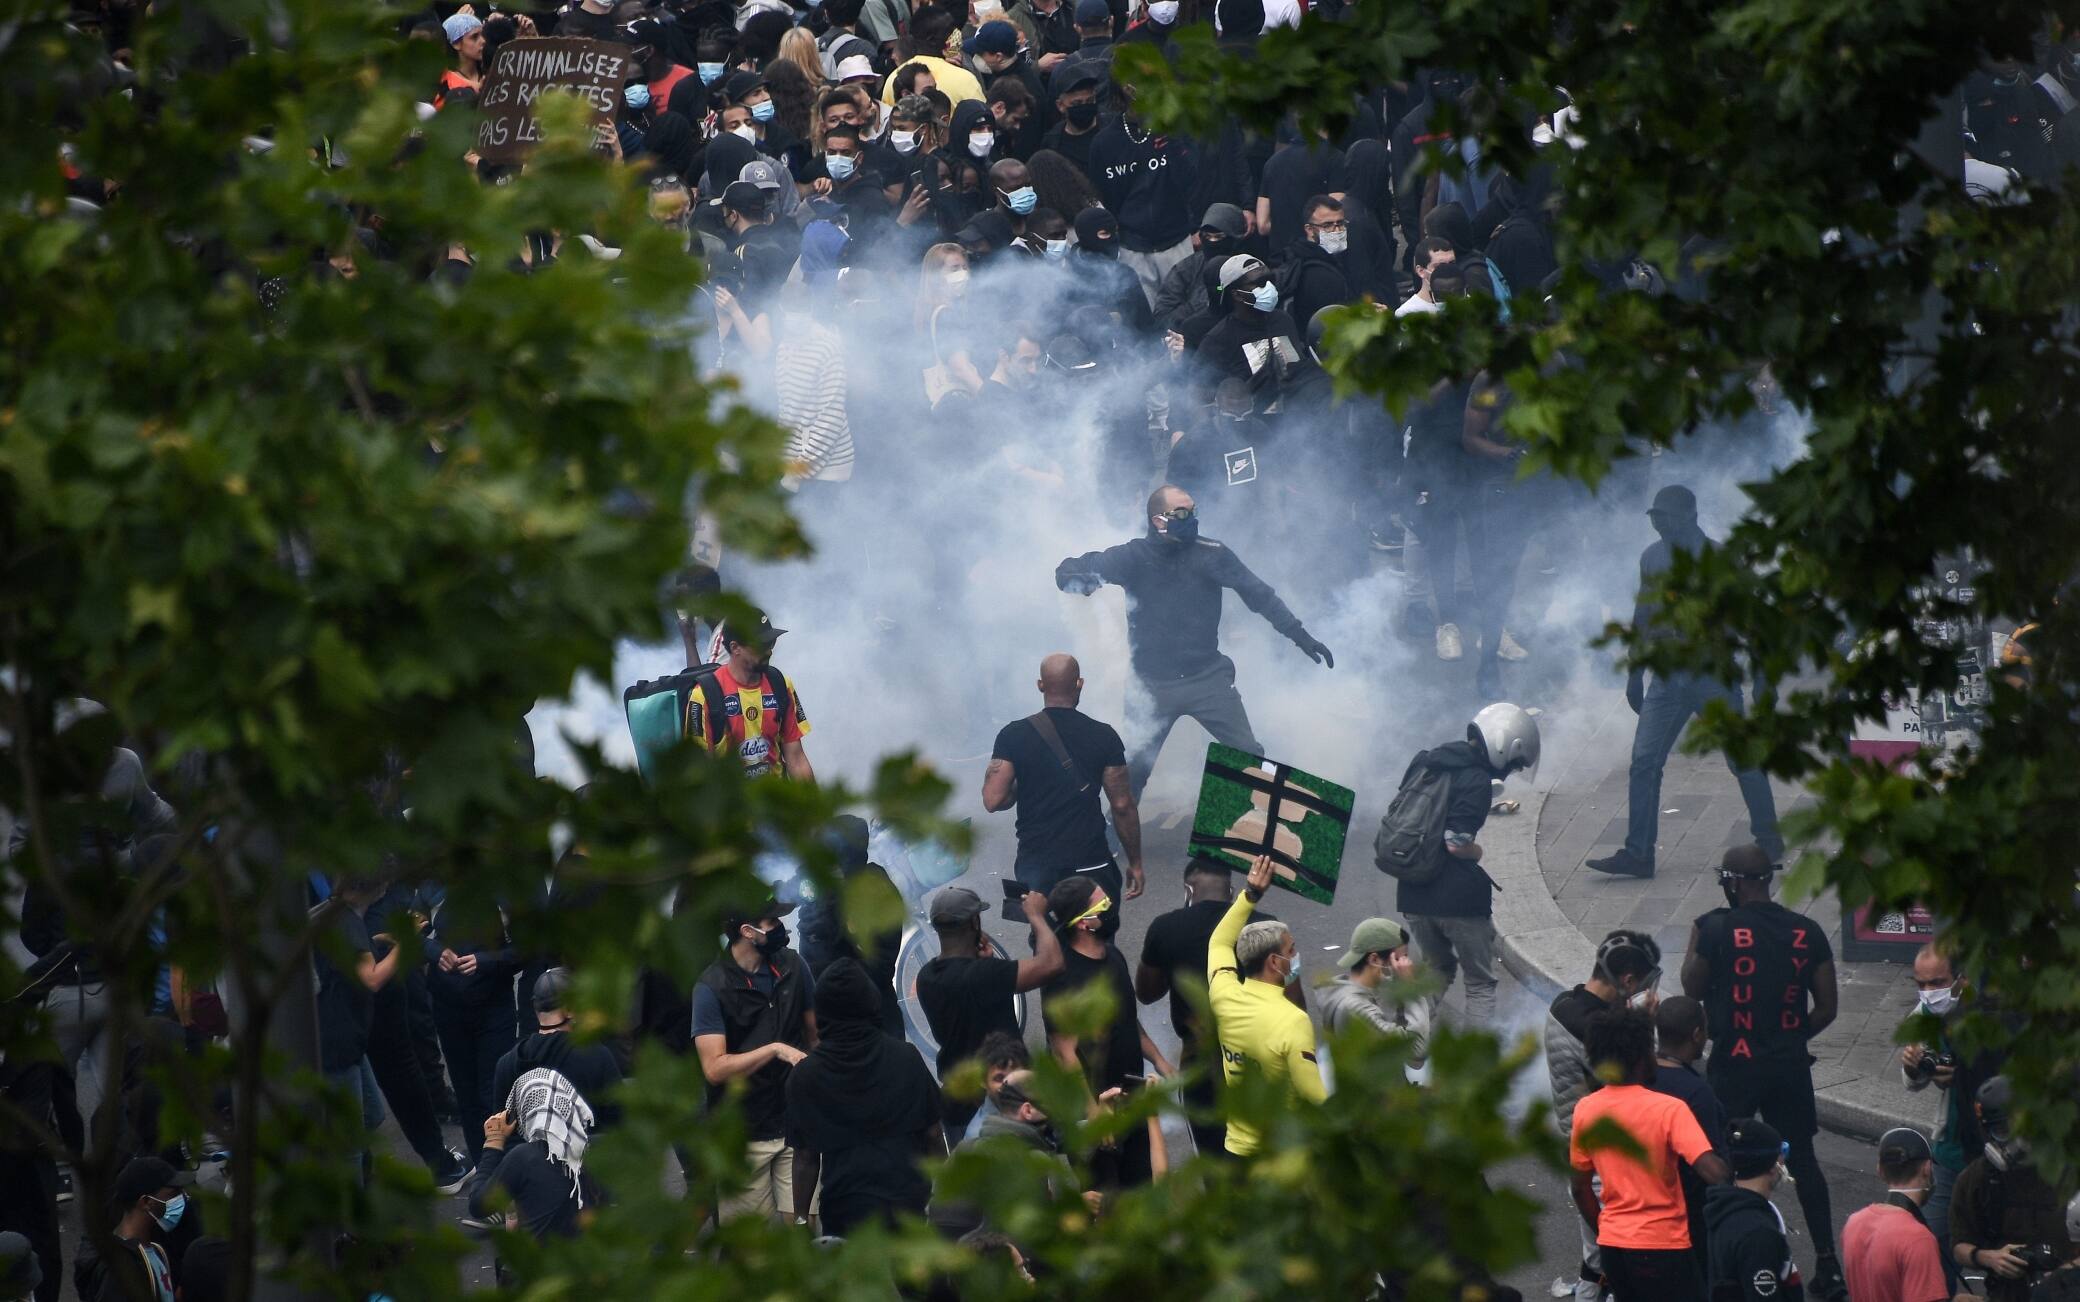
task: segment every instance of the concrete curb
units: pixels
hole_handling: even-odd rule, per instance
[[[1593,966],[1596,945],[1563,913],[1552,894],[1537,855],[1537,831],[1548,793],[1535,790],[1522,797],[1522,808],[1516,815],[1492,816],[1482,831],[1483,864],[1498,885],[1494,915],[1502,961],[1514,978],[1544,1001],[1580,982]],[[1937,1118],[1933,1098],[1924,1114],[1899,1110],[1895,1091],[1858,1078],[1815,1089],[1819,1124],[1836,1134],[1873,1140],[1895,1126],[1911,1125],[1931,1134]],[[1663,993],[1680,992],[1677,963],[1671,961],[1664,972]]]

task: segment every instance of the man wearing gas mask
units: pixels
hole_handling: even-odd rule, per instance
[[[1713,1041],[1706,1076],[1731,1116],[1759,1116],[1781,1132],[1790,1146],[1787,1163],[1817,1256],[1810,1294],[1827,1302],[1845,1297],[1835,1246],[1828,1189],[1812,1143],[1819,1128],[1807,1042],[1835,1020],[1838,1009],[1835,962],[1823,927],[1770,899],[1770,881],[1776,869],[1771,853],[1752,843],[1727,850],[1718,873],[1728,906],[1702,915],[1694,923],[1682,969],[1683,992],[1705,1004]]]
[[[1334,668],[1331,650],[1309,634],[1278,595],[1221,542],[1200,536],[1195,501],[1182,488],[1164,484],[1147,499],[1148,534],[1126,543],[1061,561],[1055,573],[1060,590],[1087,596],[1110,582],[1126,589],[1129,656],[1142,690],[1129,698],[1137,736],[1128,757],[1130,785],[1137,801],[1170,730],[1181,716],[1197,719],[1217,741],[1255,755],[1263,754],[1234,683],[1234,665],[1217,647],[1224,590],[1233,588],[1249,606],[1317,663]]]
[[[2075,1245],[2067,1233],[2063,1200],[2033,1167],[2026,1142],[2015,1133],[2010,1082],[2005,1076],[1995,1076],[1978,1089],[1975,1108],[1986,1138],[1983,1148],[1958,1177],[1952,1195],[1949,1226],[1953,1260],[1962,1267],[1985,1272],[1985,1296],[1995,1302],[2029,1302],[2032,1284],[2074,1257]]]

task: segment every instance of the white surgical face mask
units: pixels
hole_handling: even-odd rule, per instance
[[[1957,1002],[1957,995],[1954,988],[1945,988],[1919,992],[1918,999],[1922,1008],[1933,1015],[1944,1016],[1954,1008]]]
[[[955,268],[944,273],[945,284],[949,291],[957,295],[964,293],[969,280],[970,274],[966,268]]]
[[[835,181],[842,181],[852,178],[856,168],[856,159],[849,155],[825,155],[825,166],[828,176]]]
[[[1151,21],[1160,26],[1168,26],[1175,23],[1180,7],[1179,0],[1153,0],[1148,6],[1148,13]]]
[[[968,150],[973,157],[980,158],[987,157],[994,147],[994,134],[989,132],[975,132],[970,135],[968,142]]]
[[[747,143],[755,144],[757,137],[754,129],[749,124],[743,124],[729,129],[729,133],[736,136]]]
[[[918,131],[892,130],[889,136],[891,145],[900,154],[912,154],[918,149]]]
[[[1348,246],[1348,231],[1323,231],[1319,237],[1319,247],[1327,254],[1336,255],[1345,252]]]

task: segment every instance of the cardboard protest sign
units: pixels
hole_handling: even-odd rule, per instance
[[[1190,843],[1193,854],[1221,863],[1235,872],[1247,872],[1256,855],[1269,854],[1278,868],[1273,883],[1319,903],[1332,903],[1354,800],[1351,789],[1290,766],[1275,763],[1214,742],[1209,747]]]
[[[536,108],[547,94],[571,94],[588,101],[594,110],[595,124],[610,131],[622,102],[623,85],[632,69],[630,46],[576,37],[529,37],[510,40],[499,47],[476,100],[481,115],[475,148],[480,157],[495,164],[521,161],[544,136]]]

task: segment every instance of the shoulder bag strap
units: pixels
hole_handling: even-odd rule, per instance
[[[1090,783],[1078,769],[1066,749],[1053,722],[1043,710],[1028,717],[1026,721],[1042,738],[1062,768],[1075,784],[1080,795],[1090,789]]]

